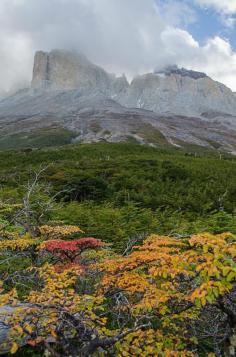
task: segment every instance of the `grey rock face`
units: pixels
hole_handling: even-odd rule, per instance
[[[124,95],[119,98],[119,102],[123,105],[129,107],[137,107],[154,111],[159,114],[174,114],[192,116],[199,116],[203,113],[209,111],[215,111],[232,115],[236,115],[236,103],[235,96],[232,91],[222,84],[215,81],[208,77],[202,77],[198,79],[192,78],[188,76],[183,76],[179,74],[171,74],[166,76],[165,74],[147,74],[135,78]]]
[[[142,109],[129,109],[119,104],[115,101],[96,94],[89,96],[83,95],[77,90],[39,92],[32,95],[30,91],[13,96],[0,102],[0,148],[1,146],[1,138],[6,138],[9,143],[19,136],[25,140],[27,147],[27,141],[30,136],[46,130],[50,131],[59,128],[66,129],[74,134],[76,142],[95,142],[102,141],[115,142],[131,140],[142,144],[157,145],[172,145],[180,147],[187,145],[194,145],[236,153],[236,117],[224,115],[217,113],[205,113],[205,117],[190,117],[174,115],[162,115]]]
[[[200,115],[205,112],[212,111],[236,115],[236,104],[235,95],[232,91],[222,84],[215,81],[208,77],[203,73],[184,69],[180,69],[176,66],[171,66],[157,72],[135,77],[130,86],[125,76],[117,78],[99,67],[91,63],[85,56],[75,53],[62,50],[54,50],[49,53],[40,51],[36,53],[33,73],[32,88],[40,90],[69,90],[76,89],[85,94],[90,95],[96,93],[104,95],[108,98],[114,99],[119,103],[130,108],[140,108],[154,111],[159,114],[174,114],[192,116]]]
[[[116,79],[115,76],[109,74],[101,68],[91,63],[85,56],[75,53],[62,50],[54,50],[49,53],[40,51],[36,53],[35,57],[33,73],[32,86],[33,89],[44,90],[64,90],[79,89],[85,92],[98,91],[108,95],[112,95],[113,90],[125,88],[129,84],[125,78],[120,79]]]
[[[48,54],[42,51],[40,51],[35,54],[34,62],[33,75],[32,83],[31,84],[32,88],[39,89],[45,89],[50,86],[49,85],[49,58]]]
[[[35,137],[40,130],[53,130],[57,128],[72,132],[78,142],[94,142],[104,140],[114,142],[129,140],[134,140],[142,144],[159,145],[171,144],[179,147],[186,144],[195,145],[236,153],[236,97],[234,93],[222,84],[214,81],[202,73],[171,67],[157,73],[152,73],[136,77],[129,85],[125,76],[117,78],[92,63],[84,56],[60,50],[55,50],[49,53],[41,52],[36,53],[33,73],[32,88],[20,91],[14,95],[0,100],[0,146],[2,138],[8,137],[10,142],[12,136],[26,140],[32,133]]]

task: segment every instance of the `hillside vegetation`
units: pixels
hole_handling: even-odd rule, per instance
[[[235,336],[236,326],[235,302],[236,262],[236,158],[205,152],[194,153],[171,149],[165,150],[131,144],[101,144],[73,145],[44,149],[0,152],[1,167],[0,216],[0,353],[19,356],[71,356],[206,357],[230,357],[236,354]]]
[[[189,234],[201,231],[208,231],[214,233],[220,233],[224,231],[236,232],[235,214],[236,200],[236,158],[228,156],[220,160],[219,156],[208,153],[189,154],[181,151],[173,150],[161,150],[143,146],[128,144],[90,144],[86,145],[72,145],[50,149],[0,152],[1,163],[0,174],[1,186],[0,197],[3,202],[20,203],[25,191],[25,184],[34,177],[34,172],[44,169],[39,179],[42,196],[55,196],[55,202],[54,209],[49,213],[48,220],[60,220],[67,224],[78,224],[88,234],[112,243],[118,248],[123,249],[127,240],[135,235],[139,235],[152,233],[167,234]]]

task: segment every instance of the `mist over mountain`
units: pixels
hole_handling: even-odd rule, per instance
[[[218,29],[210,21],[212,20],[206,11],[198,14],[202,7],[197,8],[196,4],[203,4],[202,0],[189,1],[185,0],[98,0],[42,0],[38,1],[18,0],[1,0],[0,5],[0,89],[7,92],[19,87],[22,82],[30,82],[31,78],[34,52],[38,50],[48,51],[53,48],[74,49],[83,53],[93,62],[99,64],[108,71],[119,75],[125,72],[129,78],[169,65],[176,64],[181,67],[205,72],[214,79],[223,83],[232,89],[236,90],[235,80],[236,70],[236,57],[234,45],[235,35],[230,33],[228,27],[226,33],[221,21],[222,28]],[[204,0],[204,7],[215,7],[215,15],[226,21],[233,26],[234,20],[225,14],[223,10],[228,11],[233,0],[219,1],[210,1]]]
[[[38,51],[35,56],[31,88],[19,91],[14,95],[6,97],[0,101],[0,121],[2,138],[0,140],[0,146],[6,146],[6,137],[11,148],[11,142],[21,146],[34,145],[34,141],[46,131],[59,133],[62,138],[65,134],[68,142],[88,142],[107,141],[114,142],[132,140],[144,144],[157,145],[174,145],[180,147],[187,145],[196,145],[231,152],[236,152],[236,101],[235,94],[224,85],[211,79],[207,74],[173,66],[168,67],[135,77],[129,84],[125,76],[117,77],[89,61],[84,55],[64,50],[53,50],[49,52]]]

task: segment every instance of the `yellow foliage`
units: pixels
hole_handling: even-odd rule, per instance
[[[172,335],[163,335],[162,331],[158,330],[148,329],[149,330],[142,331],[142,330],[132,333],[125,337],[122,343],[118,342],[116,345],[118,352],[119,357],[127,356],[144,357],[162,356],[175,357],[194,357],[195,355],[191,352],[186,351],[182,350],[178,351],[179,344],[181,347],[181,340],[176,337]],[[171,340],[172,347],[172,349],[170,345]]]
[[[83,233],[83,231],[77,226],[68,225],[64,226],[51,226],[46,225],[39,227],[40,233],[44,236],[51,239],[56,239],[72,235],[72,234]]]
[[[226,233],[218,235],[205,234],[197,235],[185,240],[168,237],[152,236],[147,239],[142,246],[136,248],[129,256],[106,261],[98,266],[106,272],[103,279],[103,291],[118,287],[123,290],[128,294],[143,293],[141,298],[137,305],[139,309],[143,306],[144,310],[147,306],[147,301],[152,300],[152,306],[157,306],[162,302],[175,299],[181,301],[195,302],[197,298],[200,299],[201,305],[205,305],[207,301],[211,303],[219,296],[229,291],[232,287],[232,283],[236,278],[236,265],[234,259],[236,255],[236,239],[230,234]],[[182,281],[178,276],[183,276],[186,281],[193,282],[198,278],[199,284],[186,284],[186,291],[181,291]],[[155,299],[154,296],[161,298]]]
[[[18,296],[17,292],[15,288],[10,291],[6,293],[5,294],[2,288],[2,283],[1,281],[0,290],[0,307],[8,305],[15,305],[17,300]]]
[[[26,236],[20,237],[17,239],[7,239],[0,241],[0,251],[11,250],[13,251],[20,250],[22,251],[32,246],[37,246],[40,242],[40,240],[34,239],[27,235]]]
[[[178,357],[193,357],[197,355],[188,350],[190,345],[196,347],[197,342],[195,338],[188,333],[189,322],[197,319],[203,307],[216,301],[218,297],[225,294],[231,290],[236,280],[236,238],[229,233],[214,235],[206,233],[183,239],[153,235],[146,239],[142,246],[137,246],[129,256],[111,256],[101,253],[98,257],[98,263],[91,265],[89,279],[96,272],[98,278],[94,284],[94,293],[90,295],[81,292],[78,288],[78,281],[86,278],[87,269],[78,265],[74,265],[59,271],[52,265],[47,263],[38,269],[39,288],[31,292],[25,301],[30,307],[24,310],[19,308],[11,321],[13,337],[25,335],[30,338],[29,342],[33,347],[48,337],[57,340],[58,336],[57,330],[62,314],[70,313],[74,316],[81,316],[85,325],[103,337],[114,336],[118,330],[106,327],[111,325],[110,316],[128,316],[130,325],[134,321],[148,321],[144,328],[135,329],[116,344],[117,356],[134,356],[150,357],[155,356]],[[45,226],[40,228],[41,234],[54,239],[60,235],[68,235],[80,232],[80,228],[71,226],[59,227],[51,227]],[[17,298],[15,290],[9,293],[0,295],[0,304],[12,304]],[[3,249],[20,249],[35,240],[28,237],[26,245],[18,243],[14,246],[2,240]],[[119,293],[122,298],[118,304],[114,304],[111,298]],[[72,336],[77,333],[73,326],[69,332]],[[96,257],[91,252],[89,257],[92,262]],[[108,311],[104,312],[104,306],[108,307]],[[23,324],[22,316],[26,317]],[[127,331],[122,327],[122,332]]]
[[[150,312],[155,313],[163,332],[166,329],[175,333],[174,337],[164,335],[160,340],[161,341],[168,337],[169,342],[178,337],[180,345],[187,343],[187,338],[182,331],[183,327],[191,319],[193,320],[197,318],[202,307],[215,301],[218,297],[230,291],[236,279],[236,238],[230,234],[226,233],[218,235],[204,234],[194,236],[188,239],[179,239],[152,235],[142,245],[137,247],[129,256],[116,259],[111,259],[97,266],[104,271],[101,292],[105,294],[118,290],[125,294],[130,304],[124,304],[123,308],[131,310],[134,315]],[[158,348],[166,356],[194,356],[188,352],[174,352],[163,347],[160,342],[142,347],[136,346],[134,342],[129,342],[127,351],[122,343],[120,355],[149,356],[159,355]],[[137,344],[141,342],[139,338]]]
[[[11,354],[15,354],[18,350],[18,344],[15,342],[13,342],[10,352]]]

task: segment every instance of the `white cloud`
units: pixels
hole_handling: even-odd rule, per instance
[[[223,14],[221,14],[220,18],[223,25],[227,28],[231,30],[234,28],[236,22],[236,18],[235,17]]]
[[[195,51],[194,56],[191,60],[191,66],[193,69],[205,71],[207,74],[216,80],[225,84],[229,87],[236,91],[236,53],[232,49],[228,41],[219,37],[216,37],[208,40],[205,46],[199,47],[197,51]],[[187,59],[183,64],[184,65],[190,66],[190,62],[189,64]]]
[[[5,91],[10,91],[12,87],[19,88],[26,85],[29,81],[31,77],[32,59],[31,55],[32,51],[31,40],[26,34],[5,32],[1,31],[0,36],[0,92]]]
[[[236,12],[236,0],[195,0],[195,3],[200,6],[207,9],[210,8],[216,11],[223,26],[225,26],[228,30],[232,30],[234,28],[236,21],[236,16],[235,18]]]
[[[211,7],[220,12],[222,11],[227,14],[232,14],[236,13],[236,0],[196,0],[196,1],[199,5],[207,7]]]
[[[236,15],[236,0],[195,0],[196,3],[202,7],[214,9],[219,15],[221,21],[223,25],[229,29],[231,29],[234,27],[236,20],[234,16]]]
[[[182,27],[186,28],[189,25],[195,23],[197,20],[197,15],[195,11],[183,0],[156,0],[156,6],[158,13],[160,13],[165,22],[173,26]]]
[[[236,56],[227,40],[218,37],[208,40],[205,46],[201,46],[186,30],[182,15],[178,8],[178,1],[173,1],[173,9],[171,9],[171,1],[168,1],[168,8],[165,8],[165,14],[169,13],[171,16],[163,16],[163,11],[154,0],[39,0],[0,0],[0,90],[8,90],[31,78],[34,51],[39,49],[48,50],[55,48],[75,49],[86,54],[93,61],[103,66],[110,71],[118,73],[126,72],[131,76],[173,63],[190,68],[207,72],[214,78],[236,89]],[[189,8],[185,7],[185,16],[188,12]]]

